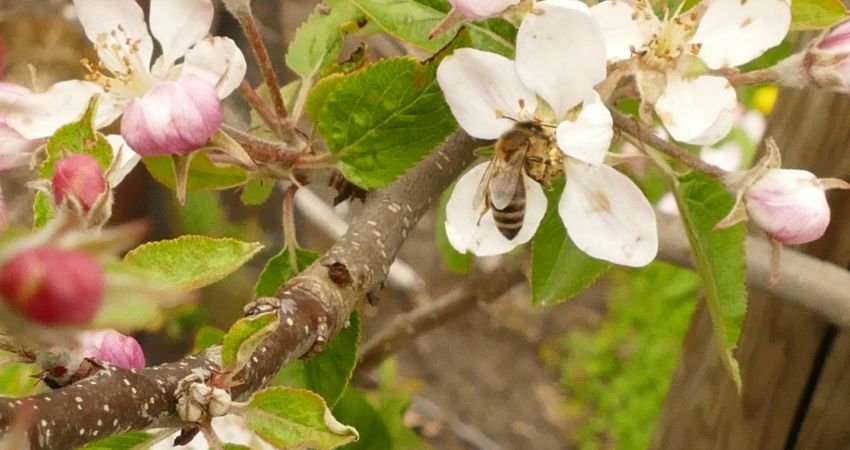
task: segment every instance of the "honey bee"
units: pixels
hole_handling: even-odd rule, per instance
[[[523,173],[547,188],[551,188],[550,179],[560,166],[553,163],[551,138],[545,133],[542,125],[536,122],[526,121],[516,123],[513,128],[502,135],[495,144],[493,157],[488,166],[475,194],[473,207],[480,212],[479,221],[491,209],[497,228],[506,239],[512,239],[518,234],[522,226],[525,214],[526,194]]]

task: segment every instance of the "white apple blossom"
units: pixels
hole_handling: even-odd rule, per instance
[[[118,118],[132,100],[141,98],[162,83],[169,83],[187,75],[195,76],[214,86],[219,98],[225,98],[239,85],[246,71],[246,62],[241,52],[231,39],[223,37],[207,37],[212,21],[214,10],[210,0],[151,0],[150,14],[152,35],[159,43],[162,54],[152,62],[154,43],[144,19],[144,13],[137,3],[131,0],[74,0],[77,14],[87,37],[94,44],[99,59],[98,63],[85,62],[89,72],[85,80],[70,80],[57,83],[44,92],[21,96],[10,104],[4,105],[8,125],[25,137],[31,139],[48,137],[62,125],[78,120],[93,95],[100,96],[95,122],[98,128],[108,125]],[[173,120],[180,121],[186,118],[173,116]]]
[[[608,60],[621,61],[634,57],[632,66],[644,105],[642,113],[647,114],[647,107],[652,106],[666,128],[675,140],[700,145],[712,145],[727,135],[733,124],[737,106],[735,90],[724,77],[710,74],[714,70],[737,66],[752,60],[782,41],[790,27],[790,1],[783,0],[705,0],[687,11],[666,16],[660,21],[646,0],[637,0],[633,3],[609,0],[595,5],[591,11],[604,30]]]
[[[557,124],[557,140],[566,157],[565,168],[568,180],[559,208],[570,236],[579,248],[594,257],[628,265],[644,265],[654,257],[657,247],[654,212],[642,193],[628,178],[602,163],[613,134],[611,116],[592,88],[605,78],[605,52],[601,31],[582,2],[568,0],[549,0],[535,3],[535,12],[526,16],[518,30],[515,61],[496,54],[470,49],[457,50],[440,64],[436,76],[455,118],[467,133],[480,139],[496,139],[514,127],[517,120]],[[509,240],[497,228],[491,211],[482,215],[474,206],[476,192],[486,170],[487,162],[474,167],[458,180],[447,205],[446,230],[450,243],[459,251],[484,256],[505,253],[531,239],[546,211],[547,201],[540,184],[523,173],[526,193],[525,216],[518,234]],[[582,111],[576,115],[574,110],[580,106]]]

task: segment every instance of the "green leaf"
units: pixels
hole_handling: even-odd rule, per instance
[[[133,450],[150,441],[155,437],[145,432],[134,432],[119,435],[100,440],[83,447],[78,450]]]
[[[245,205],[254,206],[261,205],[266,202],[272,193],[276,184],[275,180],[257,178],[249,181],[244,187],[240,199]]]
[[[361,326],[361,322],[357,311],[353,311],[349,319],[349,326],[332,339],[323,351],[308,361],[296,360],[291,362],[277,373],[272,384],[308,389],[321,395],[332,408],[343,394],[352,376],[357,359],[357,348]]]
[[[55,217],[55,212],[52,199],[46,194],[43,192],[39,191],[36,192],[33,206],[34,220],[34,227],[39,228],[45,225]]]
[[[308,117],[316,126],[319,122],[319,118],[322,108],[326,103],[331,94],[344,84],[346,80],[345,74],[340,73],[336,73],[321,79],[311,90],[305,105],[305,110]]]
[[[450,271],[461,274],[469,272],[474,259],[472,253],[459,253],[449,242],[445,227],[446,213],[446,206],[454,188],[454,182],[442,195],[436,218],[435,227],[436,241],[438,249],[445,265]]]
[[[194,192],[208,190],[219,190],[231,188],[245,184],[247,180],[247,175],[243,169],[235,166],[215,166],[204,152],[198,152],[193,157],[190,165],[187,182],[187,192]],[[155,180],[169,189],[175,190],[174,162],[170,156],[162,156],[142,159],[148,171]]]
[[[558,211],[558,201],[564,186],[562,181],[557,183],[552,191],[547,192],[548,208],[535,236],[532,247],[531,285],[533,305],[555,305],[567,300],[590,286],[610,268],[610,263],[595,259],[582,252],[571,240],[567,234]]]
[[[791,30],[803,30],[824,29],[836,24],[847,17],[847,10],[840,0],[795,0],[791,2],[792,21],[791,22]]]
[[[333,413],[339,420],[349,424],[357,429],[362,437],[356,442],[346,445],[342,448],[349,450],[393,449],[393,443],[389,430],[376,410],[367,400],[364,395],[354,389],[348,388],[333,409]]]
[[[348,2],[340,1],[319,4],[304,23],[298,29],[289,46],[286,57],[286,63],[296,74],[305,79],[309,79],[320,73],[322,69],[335,62],[343,43],[344,35],[359,28],[357,23],[363,20],[363,13],[356,7]]]
[[[176,208],[176,213],[180,220],[181,230],[186,234],[214,234],[217,229],[223,222],[227,222],[224,218],[221,206],[219,202],[219,192],[203,191],[202,192],[188,193],[186,197],[184,205]]]
[[[0,365],[0,395],[11,397],[22,397],[36,393],[43,388],[39,384],[34,382],[41,370],[36,366],[31,364],[17,363]],[[5,352],[0,352],[0,357],[5,358],[13,356]]]
[[[222,362],[222,371],[228,373],[235,373],[240,371],[247,363],[256,348],[262,343],[263,339],[279,325],[279,314],[270,312],[251,317],[243,318],[234,323],[225,335],[222,342],[221,358]]]
[[[445,12],[430,5],[424,4],[414,0],[348,0],[356,5],[375,23],[385,32],[400,40],[405,41],[430,52],[435,53],[448,44],[457,33],[460,26],[456,25],[445,33],[430,40],[428,35],[446,16]],[[515,28],[503,19],[493,19],[485,21],[466,23],[474,47],[483,50],[498,53],[508,57],[513,57]]]
[[[235,444],[228,443],[223,445],[224,449],[225,450],[250,450],[250,448],[246,446]]]
[[[218,281],[239,268],[264,247],[258,243],[247,243],[228,238],[219,239],[202,236],[187,235],[175,239],[146,243],[129,252],[125,257],[126,262],[150,274],[153,278],[161,280],[172,286],[188,290],[196,289]]]
[[[220,344],[223,340],[226,333],[224,330],[209,326],[203,326],[197,331],[194,342],[192,353],[196,353],[207,348]]]
[[[116,260],[106,260],[104,264],[107,282],[102,305],[91,326],[95,328],[111,328],[125,332],[151,327],[159,323],[162,318],[160,308],[164,306],[173,306],[184,298],[183,293],[175,288],[166,285],[157,279],[153,279],[147,272],[125,262]]]
[[[319,115],[318,126],[330,150],[339,158],[341,170],[347,179],[364,188],[378,188],[392,181],[419,161],[456,129],[456,125],[435,79],[435,64],[421,65],[411,58],[401,57],[382,61],[347,77],[340,87],[332,92]]]
[[[288,251],[285,247],[281,252],[269,259],[259,277],[255,289],[255,295],[258,297],[267,297],[274,296],[279,287],[281,286],[293,276],[306,268],[321,256],[317,253],[302,249],[296,249],[296,256],[297,268],[293,269],[290,265]]]
[[[301,448],[332,449],[358,439],[358,433],[354,428],[343,425],[334,418],[321,397],[312,392],[289,388],[276,387],[257,392],[249,402],[247,406],[241,413],[255,433],[277,448]]]
[[[95,158],[104,170],[108,168],[112,160],[113,155],[111,146],[103,135],[95,131],[93,121],[97,106],[97,99],[93,97],[79,121],[62,126],[49,139],[46,146],[46,158],[39,166],[38,171],[41,178],[52,179],[54,172],[54,168],[57,161],[71,154],[80,153],[86,154]]]
[[[740,391],[741,379],[738,364],[732,353],[737,344],[747,307],[745,280],[745,264],[744,241],[746,232],[743,224],[720,230],[712,229],[733,206],[734,201],[719,183],[700,173],[691,173],[680,178],[674,192],[697,264],[697,268],[704,285],[707,305],[713,322],[715,339],[719,346],[725,367]]]

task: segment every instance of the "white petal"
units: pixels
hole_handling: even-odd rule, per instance
[[[593,101],[584,104],[580,113],[575,121],[564,121],[559,124],[556,132],[558,147],[567,155],[593,165],[598,165],[603,162],[613,136],[613,121],[610,112],[601,101],[595,91]]]
[[[189,73],[197,75],[215,85],[220,98],[225,98],[240,85],[245,75],[247,67],[245,58],[238,46],[229,38],[216,36],[211,38],[207,38],[199,42],[186,53],[185,61],[182,74]]]
[[[140,161],[141,157],[127,145],[125,141],[121,135],[114,134],[110,134],[105,136],[112,148],[113,152],[113,167],[109,175],[108,181],[111,187],[117,186],[133,169]]]
[[[702,45],[699,55],[709,68],[715,69],[740,65],[756,58],[768,49],[781,43],[788,32],[791,18],[790,2],[786,0],[707,0],[708,7],[691,41]]]
[[[601,27],[605,41],[606,57],[609,61],[618,61],[627,59],[631,57],[631,48],[640,49],[644,44],[644,37],[639,24],[633,17],[635,11],[630,5],[623,1],[604,1],[591,7],[591,12]]]
[[[153,42],[148,32],[144,17],[144,12],[134,0],[74,0],[78,16],[87,37],[93,43],[126,43],[127,39],[138,42],[138,56],[145,68],[149,67],[153,50]],[[110,70],[121,67],[121,62],[109,57],[109,50],[102,50],[97,53]],[[123,30],[122,36],[113,39],[110,34],[118,31],[119,27]]]
[[[645,265],[654,260],[658,246],[657,228],[654,210],[638,187],[627,177],[609,166],[590,166],[577,161],[569,161],[567,165],[567,185],[559,203],[559,212],[570,237],[579,248],[590,256],[622,265],[637,267]]]
[[[524,222],[518,234],[511,240],[506,239],[497,228],[491,212],[487,212],[482,218],[473,206],[475,194],[489,163],[485,162],[474,167],[461,177],[456,184],[446,207],[446,232],[451,245],[461,253],[470,252],[478,256],[488,256],[506,253],[518,246],[529,241],[533,236],[546,211],[547,200],[540,185],[525,175],[526,199],[526,208]]]
[[[743,157],[743,152],[740,145],[734,142],[728,142],[715,149],[708,147],[701,149],[700,154],[700,159],[708,163],[718,167],[726,171],[734,171],[740,169]]]
[[[33,139],[48,137],[60,127],[79,120],[93,95],[104,95],[100,87],[93,83],[74,80],[60,82],[54,85],[48,90],[42,93],[35,93],[20,96],[13,104],[10,111],[6,115],[6,120],[8,124],[26,138]]]
[[[448,0],[451,5],[461,14],[466,18],[475,20],[497,15],[505,10],[509,7],[518,4],[520,0]]]
[[[655,111],[672,137],[679,141],[699,145],[712,145],[727,135],[733,126],[736,113],[736,94],[726,78],[711,76],[701,76],[694,79],[684,79],[677,73],[668,71],[665,91],[655,104]]]
[[[463,48],[456,51],[440,63],[437,72],[437,80],[456,119],[462,128],[472,136],[484,139],[495,139],[513,127],[514,121],[499,116],[500,113],[515,119],[523,119],[527,113],[523,113],[522,104],[527,112],[533,112],[537,106],[536,98],[533,92],[521,83],[514,62],[498,54],[467,48]]]
[[[174,61],[183,56],[190,47],[205,37],[208,33],[213,20],[214,8],[210,0],[151,0],[150,14],[151,32],[160,44],[162,51],[162,67],[167,69]]]
[[[601,29],[582,3],[573,1],[555,3],[545,1],[535,4],[535,13],[527,14],[518,31],[516,49],[517,70],[524,84],[541,96],[552,108],[559,118],[563,118],[568,110],[581,102],[592,88],[606,77],[605,46]],[[563,4],[572,6],[564,8]]]

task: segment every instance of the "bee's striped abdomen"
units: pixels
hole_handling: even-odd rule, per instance
[[[506,239],[512,239],[518,234],[523,224],[525,212],[525,194],[524,190],[517,190],[516,194],[510,203],[504,208],[500,210],[492,207],[492,212],[497,228]]]

